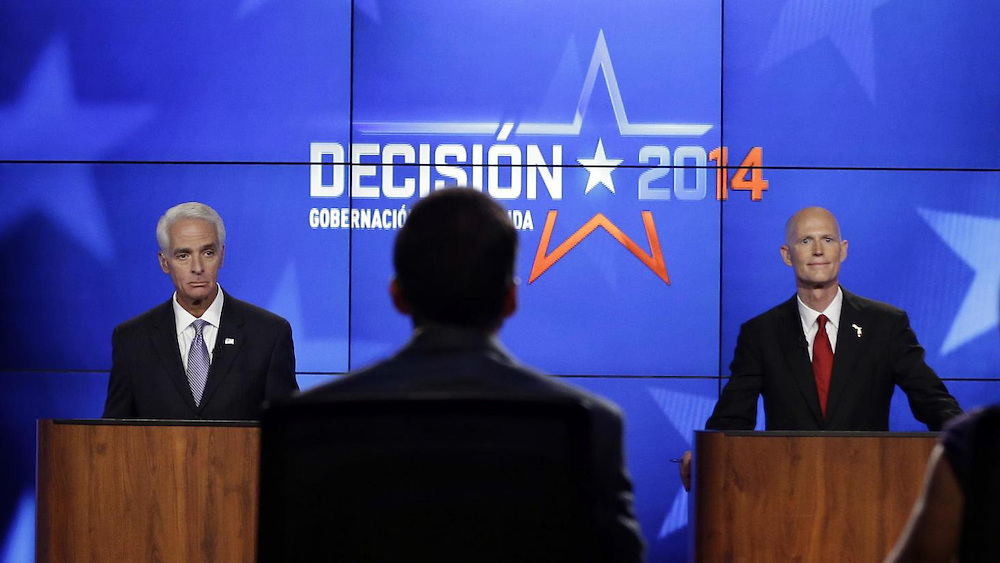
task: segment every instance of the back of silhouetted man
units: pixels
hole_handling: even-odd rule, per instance
[[[595,471],[596,522],[601,535],[602,561],[640,561],[645,550],[633,511],[632,486],[624,464],[622,452],[622,416],[616,405],[518,363],[501,345],[496,335],[505,319],[514,313],[517,303],[517,285],[514,270],[518,234],[503,208],[480,191],[456,188],[438,191],[416,204],[396,238],[393,258],[395,273],[389,292],[396,309],[413,319],[414,331],[410,341],[395,355],[368,368],[299,395],[297,402],[365,395],[406,397],[427,392],[453,397],[469,396],[520,397],[573,401],[586,406],[590,416],[590,462]]]

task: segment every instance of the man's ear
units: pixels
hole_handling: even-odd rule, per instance
[[[390,282],[389,291],[394,306],[401,314],[411,316],[412,308],[404,296],[401,288],[396,278],[394,276]]]
[[[517,294],[517,290],[518,284],[515,282],[511,284],[504,297],[503,307],[502,311],[504,319],[511,317],[516,312],[518,303]]]
[[[845,259],[846,260],[848,248],[848,241],[846,240],[842,240],[841,243],[842,248],[840,260],[842,263]]]
[[[788,266],[793,266],[790,254],[789,249],[787,245],[782,245],[780,248],[780,252],[784,263]]]
[[[169,267],[165,256],[162,251],[158,253],[158,259],[162,272],[169,274]]]
[[[225,245],[222,245],[219,252],[219,268],[223,267],[225,255]]]

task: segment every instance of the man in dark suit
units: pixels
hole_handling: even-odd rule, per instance
[[[290,327],[285,319],[224,293],[216,281],[225,253],[225,229],[221,217],[209,206],[193,202],[178,205],[168,210],[157,224],[160,269],[171,277],[176,291],[170,300],[116,327],[112,337],[112,366],[103,417],[108,418],[250,420],[259,418],[264,400],[288,395],[298,389],[295,378],[293,346]]]
[[[786,244],[780,248],[784,263],[794,269],[797,291],[794,297],[744,324],[739,334],[731,376],[706,427],[710,429],[754,429],[756,422],[757,396],[763,395],[767,430],[888,431],[890,398],[896,384],[907,394],[914,416],[931,430],[939,430],[945,421],[963,412],[937,375],[924,361],[924,351],[910,327],[906,313],[889,305],[859,297],[842,289],[839,284],[839,266],[847,257],[848,242],[842,239],[838,223],[830,211],[817,207],[802,209],[791,218],[786,227]]]
[[[415,330],[409,343],[390,359],[299,395],[293,402],[306,402],[351,395],[397,397],[420,393],[456,395],[566,399],[586,405],[591,416],[592,459],[596,481],[597,516],[607,552],[601,560],[640,561],[644,547],[633,512],[631,483],[622,459],[622,417],[616,405],[517,363],[503,348],[496,336],[503,322],[516,310],[516,282],[513,274],[518,235],[503,208],[487,196],[474,190],[457,188],[435,192],[414,206],[396,240],[393,256],[395,273],[389,292],[396,309],[412,318]]]
[[[705,428],[717,430],[753,430],[756,425],[758,395],[763,395],[766,430],[839,431],[888,431],[890,399],[897,384],[907,395],[914,416],[931,430],[939,430],[947,420],[963,412],[934,371],[924,362],[924,352],[909,324],[907,313],[890,305],[853,295],[839,286],[839,267],[847,256],[848,242],[842,239],[837,219],[826,209],[815,207],[799,210],[786,224],[786,243],[780,249],[784,263],[794,269],[797,291],[791,299],[742,324],[729,379]],[[680,469],[686,484],[690,474],[690,451]]]

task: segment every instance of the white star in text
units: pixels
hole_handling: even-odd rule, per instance
[[[578,162],[586,168],[590,175],[586,186],[585,193],[588,193],[599,184],[605,185],[611,193],[615,193],[615,190],[611,174],[616,167],[623,162],[623,159],[608,159],[604,149],[602,140],[600,138],[596,148],[594,157],[589,159],[581,158],[577,158]]]

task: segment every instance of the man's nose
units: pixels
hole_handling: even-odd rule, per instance
[[[191,263],[193,273],[197,273],[199,274],[203,272],[203,261],[201,257],[197,255],[195,255]]]
[[[813,255],[818,256],[822,255],[823,253],[823,248],[821,244],[817,241],[812,243],[812,251]]]

